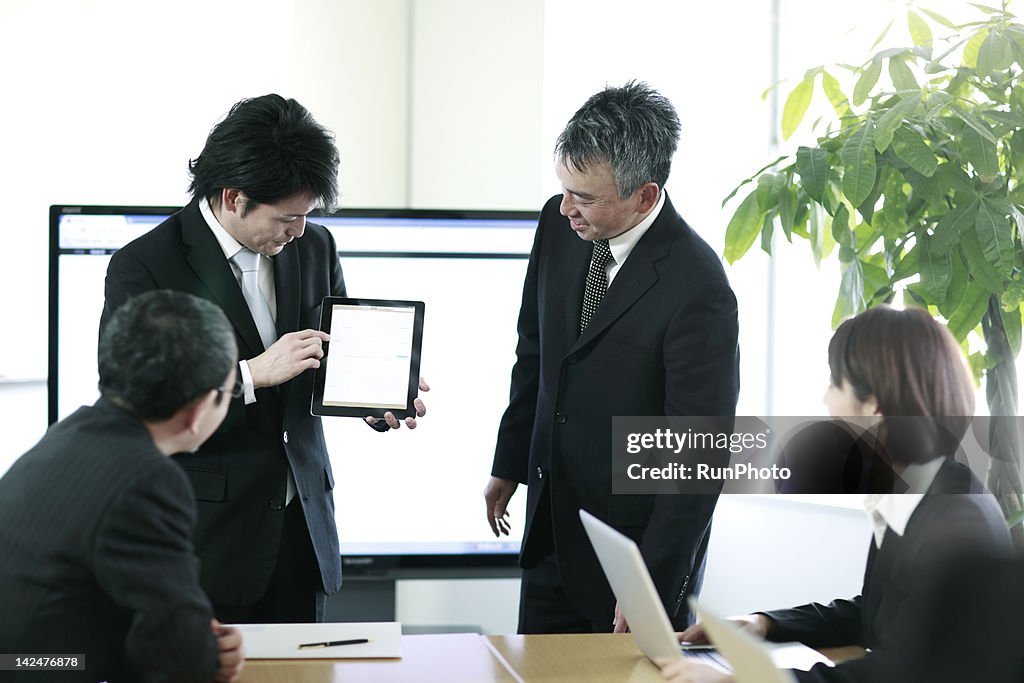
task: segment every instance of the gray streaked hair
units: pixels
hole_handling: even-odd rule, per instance
[[[680,122],[674,107],[669,100],[643,82],[630,81],[621,87],[607,87],[589,98],[570,120],[555,143],[555,157],[567,166],[583,173],[591,163],[610,163],[620,198],[629,197],[647,182],[654,182],[662,189],[669,175],[680,132]]]

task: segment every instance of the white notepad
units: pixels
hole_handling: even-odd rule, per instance
[[[324,659],[401,658],[401,624],[397,622],[369,622],[363,623],[245,624],[236,624],[243,637],[243,648],[246,659]],[[316,648],[299,649],[299,645],[356,639],[369,638],[368,643]]]

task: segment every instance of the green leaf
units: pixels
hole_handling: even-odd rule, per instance
[[[1000,9],[990,6],[978,3],[970,2],[967,3],[989,14],[1003,14],[1004,10]]]
[[[904,290],[904,297],[905,301],[908,294],[912,300],[912,305],[922,308],[927,309],[929,305],[923,294],[920,291],[919,283],[910,283]]]
[[[989,182],[999,173],[999,167],[995,144],[986,139],[972,127],[965,127],[961,134],[962,153],[964,157],[973,167],[976,174],[985,182]]]
[[[800,175],[803,187],[809,197],[818,202],[822,201],[828,177],[828,166],[826,152],[819,148],[810,148],[802,146],[797,148],[795,166],[798,174]]]
[[[926,234],[919,234],[918,239],[920,247],[919,257],[921,287],[930,303],[939,304],[945,301],[947,292],[952,276],[952,262],[949,253],[939,254],[934,251],[931,244],[932,238]]]
[[[987,110],[982,112],[982,116],[1013,129],[1024,128],[1024,116],[1015,111]]]
[[[930,215],[932,211],[946,209],[947,201],[942,193],[944,188],[930,178],[926,177],[910,167],[902,168],[902,174],[914,191],[908,201],[907,210],[912,214],[916,215],[921,209],[919,203],[923,201],[929,205],[927,211]],[[897,158],[898,163],[904,163]]]
[[[775,226],[774,221],[777,211],[773,210],[766,213],[763,219],[761,233],[761,247],[764,252],[770,256],[772,255],[772,240]]]
[[[830,230],[831,219],[819,204],[812,204],[809,211],[808,232],[808,239],[816,266],[820,266],[821,259],[829,257],[835,245]]]
[[[894,86],[898,90],[919,90],[920,87],[912,72],[905,62],[901,57],[894,57],[889,60],[889,74]]]
[[[942,61],[967,41],[966,37],[959,40],[951,41],[946,50],[932,60],[925,68],[926,73],[936,73],[947,70],[954,67],[947,66]]]
[[[989,364],[983,352],[979,351],[969,354],[967,360],[976,386],[980,385],[982,379]],[[1021,521],[1018,516],[1024,518],[1024,510],[1010,517],[1007,521],[1008,528],[1014,526]]]
[[[833,76],[826,71],[822,71],[822,87],[824,92],[828,98],[838,118],[842,119],[852,113],[849,103],[846,97],[842,92],[838,82]]]
[[[968,284],[967,290],[961,303],[949,318],[948,327],[958,342],[963,341],[971,331],[977,328],[981,321],[988,306],[989,292],[978,284],[972,282]]]
[[[761,213],[765,213],[774,208],[777,204],[778,189],[785,185],[785,178],[782,174],[768,173],[764,173],[758,177],[758,185],[756,191],[758,199],[758,207]]]
[[[980,200],[975,225],[976,234],[986,260],[995,266],[1000,275],[1007,278],[1012,274],[1015,252],[1013,237],[1013,228],[1008,218],[989,201]]]
[[[959,28],[943,16],[924,8],[917,8],[938,23],[950,29],[956,30]]]
[[[915,45],[931,45],[933,38],[932,33],[928,25],[920,15],[911,10],[908,10],[907,19],[909,32]]]
[[[879,300],[889,300],[892,295],[888,274],[883,266],[867,260],[861,260],[862,272],[865,292],[871,295],[867,297],[866,306],[869,307]],[[868,258],[882,257],[878,260],[884,261],[882,254],[875,254]]]
[[[988,28],[977,31],[974,36],[969,39],[964,47],[962,61],[963,65],[969,68],[976,68],[980,47],[988,35]]]
[[[895,172],[891,166],[882,166],[879,170],[875,184],[867,198],[856,209],[867,223],[873,223],[875,208],[888,179],[889,175]]]
[[[1024,33],[1014,28],[1017,25],[1012,25],[1005,30],[1005,34],[1013,43],[1016,47],[1018,52],[1017,60],[1019,64],[1022,60],[1020,55],[1024,54]]]
[[[852,101],[855,106],[861,105],[866,99],[877,82],[881,72],[881,60],[877,59],[873,59],[871,63],[865,70],[855,85]]]
[[[890,20],[883,30],[878,36],[873,43],[870,49],[873,50],[880,44],[885,37],[895,21],[895,17]]]
[[[837,210],[832,220],[831,233],[836,243],[849,249],[853,249],[855,246],[852,233],[849,226],[850,213],[845,204],[841,204]]]
[[[975,231],[967,230],[961,235],[960,246],[970,272],[973,281],[977,283],[991,293],[1001,293],[1004,288],[1004,281],[1002,276],[999,272],[985,257]]]
[[[725,204],[731,200],[743,186],[751,182],[762,173],[788,157],[788,155],[783,155],[761,168],[752,175],[744,180],[735,187],[726,198],[722,201],[721,205],[724,209]]]
[[[938,307],[941,314],[948,319],[960,305],[967,291],[969,276],[967,269],[959,255],[959,251],[953,251],[949,253],[952,264],[952,275],[945,299]]]
[[[896,130],[893,145],[894,153],[916,171],[926,177],[931,177],[936,171],[938,164],[936,157],[919,133],[906,125],[902,125]]]
[[[842,184],[843,192],[852,205],[858,206],[866,199],[875,183],[876,171],[873,125],[868,120],[861,128],[853,133],[843,146],[840,152],[840,159],[844,169]]]
[[[894,265],[894,270],[892,280],[895,283],[915,275],[919,273],[919,263],[920,247],[916,245],[909,251]]]
[[[959,194],[966,195],[974,195],[974,189],[969,177],[959,165],[948,163],[940,164],[934,176],[935,180],[943,186]]]
[[[843,264],[840,289],[833,315],[832,326],[836,327],[844,319],[862,312],[866,307],[864,292],[863,272],[861,263],[857,258]]]
[[[881,227],[876,227],[865,221],[858,223],[851,227],[854,234],[853,246],[862,260],[872,258],[881,257],[880,253],[868,255],[868,252],[875,244],[882,235]],[[855,222],[857,217],[851,216]]]
[[[746,197],[737,209],[730,221],[726,230],[724,255],[729,263],[733,264],[747,252],[754,242],[761,229],[763,215],[758,206],[757,191],[755,190]]]
[[[792,230],[796,221],[796,217],[798,210],[798,198],[796,190],[790,184],[786,184],[778,190],[778,213],[781,226],[786,236],[787,240],[791,240]]]
[[[934,237],[932,247],[936,253],[944,253],[959,243],[963,235],[973,231],[978,209],[978,204],[976,200],[964,205],[957,206],[941,217],[934,231]]]
[[[1015,307],[1009,311],[1000,308],[1003,325],[1011,351],[1013,357],[1019,356],[1021,348],[1022,326],[1021,312],[1019,307]]]
[[[783,110],[781,127],[783,139],[788,139],[799,126],[803,119],[809,106],[813,92],[813,80],[809,81],[805,79],[797,85],[787,98]]]
[[[1009,67],[1013,60],[1012,48],[1009,40],[998,31],[992,31],[986,37],[979,48],[977,58],[976,69],[980,77],[984,77],[996,71],[1001,71]]]
[[[995,145],[998,141],[996,137],[992,132],[991,128],[968,111],[957,112],[963,123],[972,128],[985,139]]]
[[[875,149],[880,153],[884,152],[891,142],[895,130],[901,125],[904,120],[913,115],[920,103],[920,95],[908,94],[887,110],[879,117],[875,133]]]

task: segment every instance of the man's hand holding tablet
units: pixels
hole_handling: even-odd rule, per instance
[[[425,404],[417,395],[419,391],[428,391],[429,387],[419,375],[424,309],[424,302],[326,297],[322,305],[320,332],[328,335],[322,344],[323,354],[316,369],[311,412],[323,416],[359,416],[377,430],[398,429],[404,420],[407,427],[416,428],[416,418],[425,415]]]

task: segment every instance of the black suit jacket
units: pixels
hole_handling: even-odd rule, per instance
[[[198,503],[199,518],[195,536],[196,549],[201,559],[201,582],[214,604],[249,605],[262,597],[274,569],[282,527],[287,469],[290,464],[320,568],[324,590],[330,595],[340,587],[341,571],[332,492],[334,481],[320,420],[310,414],[313,376],[312,369],[279,386],[256,390],[256,403],[246,406],[243,398],[234,399],[222,426],[196,453],[174,456],[191,480]],[[220,306],[234,327],[241,360],[253,358],[264,351],[255,323],[221,247],[194,202],[114,254],[108,266],[101,331],[114,311],[130,297],[152,289],[173,289],[205,298]],[[304,234],[273,257],[277,305],[277,334],[318,327],[323,296],[345,296],[345,288],[334,239],[324,227],[308,223]]]
[[[211,681],[217,669],[217,643],[210,630],[212,610],[198,583],[198,565],[190,540],[196,512],[187,477],[156,448],[142,423],[102,398],[94,406],[82,408],[49,430],[40,442],[14,464],[0,482],[0,653],[85,655],[86,671],[71,673],[3,673],[2,680],[147,681]]]
[[[865,658],[840,664],[834,668],[817,665],[809,672],[795,672],[800,683],[904,681],[920,618],[932,609],[933,595],[926,589],[950,562],[977,554],[1006,553],[1010,548],[1009,533],[997,503],[965,465],[946,459],[928,492],[914,511],[902,537],[888,528],[880,548],[871,540],[862,593],[851,600],[837,600],[826,606],[811,604],[791,609],[765,612],[773,622],[768,638],[779,641],[799,641],[814,647],[829,647],[855,644],[872,650]]]
[[[1024,636],[1024,555],[1012,559],[975,556],[950,565],[931,590],[930,610],[922,614],[914,630],[916,648],[911,657],[911,672],[904,680],[908,683],[961,683],[965,681],[982,681],[986,683],[1020,683],[1024,678],[1024,652],[1021,648]]]
[[[512,374],[510,402],[500,426],[491,474],[529,485],[521,562],[527,567],[537,560],[531,543],[551,532],[566,595],[578,613],[592,620],[610,619],[614,599],[577,514],[582,507],[636,540],[675,627],[685,626],[689,616],[684,596],[699,589],[716,495],[611,495],[611,428],[613,416],[678,415],[688,416],[733,415],[738,393],[737,307],[717,254],[680,218],[669,199],[620,269],[583,335],[577,333],[585,281],[593,245],[577,237],[559,212],[560,194],[547,202],[541,214],[528,267],[518,325],[517,361]],[[551,519],[535,514],[545,486],[550,496]]]

